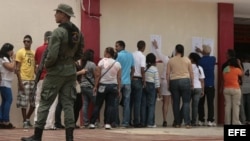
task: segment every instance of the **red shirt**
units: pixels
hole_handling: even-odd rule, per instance
[[[43,53],[46,49],[48,45],[49,44],[45,43],[41,46],[40,46],[36,49],[35,56],[35,62],[37,66],[38,64],[38,67],[40,63],[42,58]],[[41,74],[40,80],[43,80],[46,74],[46,72],[45,68],[44,68]]]

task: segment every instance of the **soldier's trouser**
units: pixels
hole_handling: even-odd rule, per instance
[[[76,75],[67,76],[63,76],[47,75],[44,80],[42,88],[40,104],[38,110],[38,116],[37,121],[34,126],[43,129],[45,125],[49,110],[50,107],[54,101],[58,93],[58,101],[60,101],[62,105],[64,112],[64,116],[65,128],[74,128],[75,126],[74,109],[73,111],[74,103],[74,102],[76,98],[75,81],[76,83]]]

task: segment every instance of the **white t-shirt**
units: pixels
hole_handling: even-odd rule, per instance
[[[104,58],[99,61],[98,66],[99,67],[101,68],[101,76],[100,83],[107,84],[118,84],[117,80],[117,76],[118,72],[121,68],[121,67],[120,63],[111,58]],[[108,72],[104,75],[102,77],[102,74],[104,74],[108,69]],[[111,66],[114,62],[114,64],[111,68]]]
[[[242,94],[246,94],[250,93],[250,63],[246,62],[241,63],[243,64],[244,71],[242,79],[242,84],[241,88]]]
[[[196,67],[198,66],[196,64],[192,64],[193,73],[194,77],[194,81],[193,82],[194,88],[202,88],[201,84],[200,79],[204,79],[205,77],[204,72],[202,67],[200,66]]]
[[[11,62],[5,57],[1,58],[0,57],[1,69],[1,78],[2,76],[1,86],[5,86],[6,87],[11,88],[12,84],[12,81],[14,77],[14,72],[12,72],[6,69],[3,65],[3,64],[7,62],[7,63]]]
[[[142,77],[141,72],[141,67],[147,68],[146,67],[146,59],[144,54],[140,51],[135,51],[134,53],[133,51],[134,65],[135,69],[134,76],[137,77]]]

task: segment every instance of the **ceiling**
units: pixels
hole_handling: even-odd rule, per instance
[[[250,26],[250,0],[194,0],[192,1],[207,2],[224,3],[230,3],[234,4],[234,18],[235,16],[234,20],[235,24],[249,24]]]

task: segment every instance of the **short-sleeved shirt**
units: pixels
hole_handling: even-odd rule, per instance
[[[205,77],[203,69],[201,66],[197,66],[196,64],[192,64],[193,73],[194,77],[194,81],[193,82],[194,88],[202,88],[201,84],[200,79],[204,79]]]
[[[168,65],[170,68],[170,80],[173,80],[186,78],[190,78],[189,67],[190,64],[191,66],[191,62],[190,59],[184,56],[183,57],[179,56],[175,56],[169,60]]]
[[[155,88],[159,88],[160,86],[159,74],[158,70],[156,66],[152,66],[146,70],[145,75],[145,80],[146,82],[150,82],[155,84]]]
[[[144,54],[140,51],[135,51],[134,53],[133,51],[134,65],[135,69],[134,76],[137,77],[142,77],[141,70],[142,67],[144,67],[145,69],[146,65],[146,58]]]
[[[88,87],[92,88],[93,87],[91,83],[92,82],[94,84],[94,72],[96,68],[96,64],[95,63],[91,61],[87,61],[86,65],[85,65],[84,69],[87,69],[87,73],[85,75],[86,77],[83,77],[85,76],[81,77],[81,81],[80,85],[83,87]],[[87,80],[90,79],[88,80],[92,81],[90,82]],[[88,77],[87,78],[89,79],[87,79],[85,78]]]
[[[229,66],[228,66],[224,68],[223,72],[224,84],[224,88],[233,88],[237,89],[241,87],[240,86],[238,82],[239,78],[238,76],[242,74],[242,73],[241,69],[235,67]]]
[[[5,63],[10,63],[9,59],[6,57],[2,57],[4,58],[0,58],[0,60],[2,68],[0,69],[1,73],[1,75],[2,79],[0,84],[1,84],[0,86],[4,86],[10,88],[11,88],[12,84],[12,81],[14,77],[14,72],[12,72],[7,69],[2,65]]]
[[[118,72],[121,68],[121,67],[120,63],[111,58],[104,58],[99,61],[98,66],[99,67],[101,68],[101,76],[102,76],[100,80],[100,83],[107,84],[118,84],[117,80],[117,76]],[[104,72],[108,71],[107,72],[107,73]],[[105,74],[105,75],[102,74],[106,73]],[[113,67],[112,65],[113,63]]]
[[[122,77],[121,82],[121,84],[131,84],[130,73],[131,75],[131,68],[134,67],[134,60],[133,55],[129,52],[125,50],[120,50],[122,51],[118,52],[118,56],[116,60],[121,64],[122,68],[121,79]]]
[[[203,56],[199,61],[199,63],[198,63],[203,69],[205,76],[204,83],[205,87],[213,87],[214,85],[214,79],[215,75],[214,74],[214,70],[216,62],[216,58],[213,56]]]
[[[30,50],[26,50],[25,48],[22,48],[18,50],[16,54],[16,58],[15,60],[21,64],[20,73],[22,81],[23,80],[34,80],[35,76],[35,71],[34,73],[35,65],[35,55],[34,51]]]
[[[243,63],[244,73],[244,74],[242,78],[242,84],[241,88],[242,94],[250,94],[250,63],[248,62],[243,62],[242,65]]]
[[[36,50],[35,55],[35,59],[36,65],[39,65],[43,56],[43,54],[46,49],[48,45],[49,44],[45,43],[43,45],[38,47]],[[40,78],[40,80],[44,79],[44,78],[46,74],[46,70],[47,69],[43,68]]]

